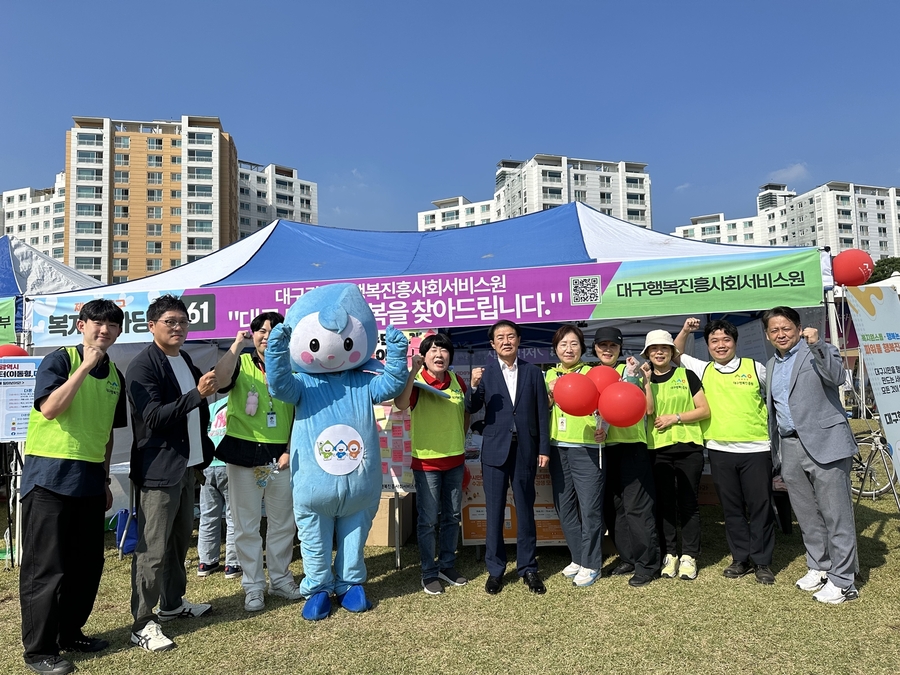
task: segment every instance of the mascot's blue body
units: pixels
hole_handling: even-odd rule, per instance
[[[361,586],[366,579],[364,545],[379,503],[382,483],[381,460],[373,404],[394,398],[404,390],[408,372],[406,366],[407,338],[390,325],[386,331],[387,355],[385,366],[369,358],[376,346],[377,328],[374,316],[355,284],[335,284],[317,288],[301,296],[287,312],[284,324],[276,326],[269,337],[265,360],[270,391],[276,398],[293,404],[296,410],[291,440],[291,464],[294,507],[305,572],[300,589],[307,600],[302,616],[313,621],[329,616],[332,592],[349,611],[364,611],[371,607]],[[332,543],[336,534],[337,550],[332,570]]]

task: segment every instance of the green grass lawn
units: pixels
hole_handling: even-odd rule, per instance
[[[395,571],[393,548],[366,549],[370,579],[366,587],[375,609],[357,616],[339,609],[326,621],[311,623],[300,618],[301,604],[269,597],[264,612],[246,614],[239,580],[226,580],[220,572],[202,580],[195,576],[196,548],[191,553],[187,598],[213,604],[209,618],[164,623],[165,632],[179,644],[174,651],[152,654],[130,647],[130,559],[118,561],[111,534],[107,539],[106,566],[95,608],[85,632],[108,639],[113,645],[99,656],[73,655],[80,672],[118,674],[318,673],[327,672],[380,673],[889,673],[900,668],[900,520],[891,496],[861,503],[858,515],[861,599],[839,606],[823,606],[792,585],[806,570],[799,530],[778,536],[773,567],[778,577],[775,586],[763,587],[750,576],[735,581],[721,577],[729,561],[719,508],[702,507],[703,549],[697,581],[659,580],[642,589],[631,589],[623,577],[603,578],[590,588],[574,588],[559,572],[569,561],[564,548],[540,548],[538,558],[549,589],[545,596],[531,595],[510,568],[505,589],[495,597],[482,590],[487,576],[472,547],[461,550],[458,568],[472,579],[468,587],[450,588],[440,597],[422,593],[415,544],[402,548],[403,569]],[[21,660],[18,570],[0,572],[0,672],[27,673]],[[298,576],[302,571],[302,560],[291,565]]]

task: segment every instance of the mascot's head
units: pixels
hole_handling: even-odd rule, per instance
[[[359,367],[367,363],[375,349],[377,338],[377,328],[375,318],[358,287],[353,284],[333,284],[319,287],[301,296],[286,313],[285,322],[292,330],[290,345],[290,355],[295,369],[311,373],[339,372]]]

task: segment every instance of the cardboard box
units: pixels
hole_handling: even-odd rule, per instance
[[[719,505],[719,501],[711,475],[704,474],[701,477],[698,494],[698,503],[701,505]]]
[[[395,493],[383,493],[380,501],[379,508],[374,519],[365,546],[395,547],[395,522],[394,509]],[[413,525],[413,499],[410,493],[401,494],[399,502],[400,518],[400,545],[405,544],[411,534]]]

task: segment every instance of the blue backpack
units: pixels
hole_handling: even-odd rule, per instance
[[[123,508],[118,511],[115,516],[116,528],[115,526],[117,548],[121,545],[122,554],[130,554],[135,550],[138,540],[136,513],[133,515],[123,542],[123,536],[128,518],[128,509]]]

